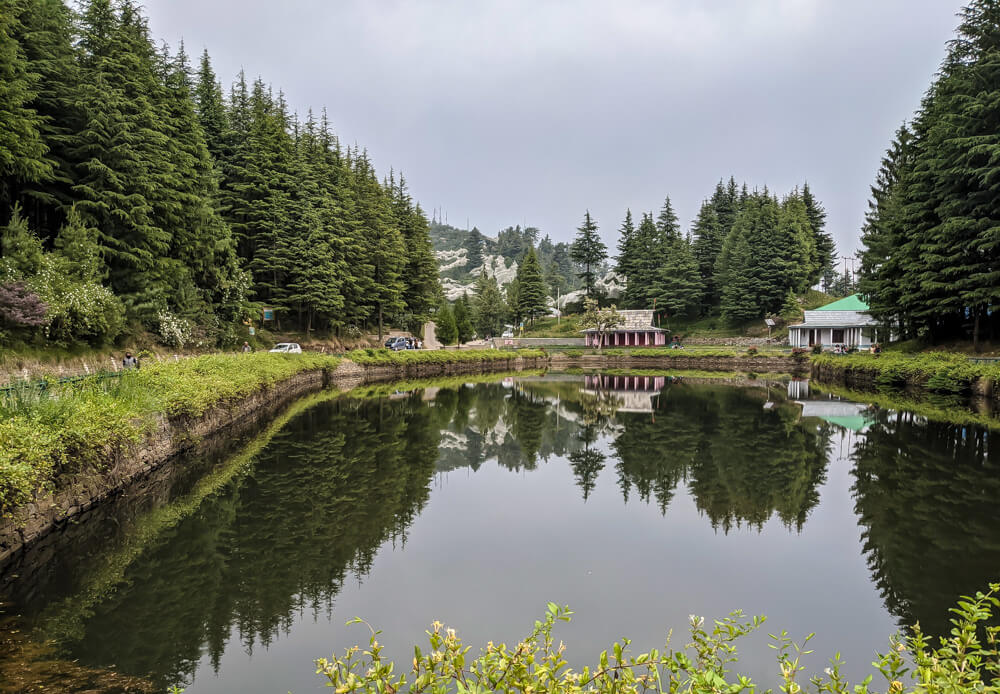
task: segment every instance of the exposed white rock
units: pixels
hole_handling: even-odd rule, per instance
[[[602,292],[611,299],[619,299],[622,295],[626,285],[625,278],[612,271],[610,271],[603,276],[595,281],[595,288]],[[580,302],[585,295],[585,291],[583,289],[568,293],[559,297],[558,308],[562,309],[568,304]]]

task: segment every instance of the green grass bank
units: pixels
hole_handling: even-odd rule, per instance
[[[81,471],[88,466],[101,469],[130,445],[137,445],[165,419],[199,417],[212,407],[242,398],[307,371],[336,369],[339,358],[316,354],[289,355],[265,354],[211,355],[146,365],[113,378],[97,376],[70,383],[46,382],[42,388],[35,384],[19,386],[0,394],[0,514],[9,518],[15,509],[30,502],[37,492],[51,491],[58,476]]]
[[[1000,378],[1000,362],[975,362],[963,354],[936,352],[909,354],[897,352],[887,352],[879,354],[861,353],[841,355],[827,353],[811,356],[812,376],[820,382],[839,384],[854,388],[873,388],[884,387],[895,388],[914,387],[942,395],[977,395],[994,398],[999,394],[995,385]]]

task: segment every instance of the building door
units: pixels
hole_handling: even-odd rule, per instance
[[[815,334],[816,330],[811,329],[807,332],[809,333],[808,342],[808,344],[811,348],[815,343]]]

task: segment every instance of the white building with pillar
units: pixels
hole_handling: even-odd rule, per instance
[[[876,342],[875,331],[878,323],[867,313],[869,306],[856,294],[813,310],[805,311],[805,319],[803,323],[789,326],[789,344],[793,347],[811,347],[817,344],[828,349],[838,346],[866,349]]]

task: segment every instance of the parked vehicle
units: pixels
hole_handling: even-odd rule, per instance
[[[401,337],[393,337],[386,341],[385,346],[392,351],[400,351],[408,349],[412,349],[408,338],[399,336]]]
[[[272,353],[280,353],[301,354],[302,350],[299,344],[295,343],[277,343],[273,349],[268,351]]]

